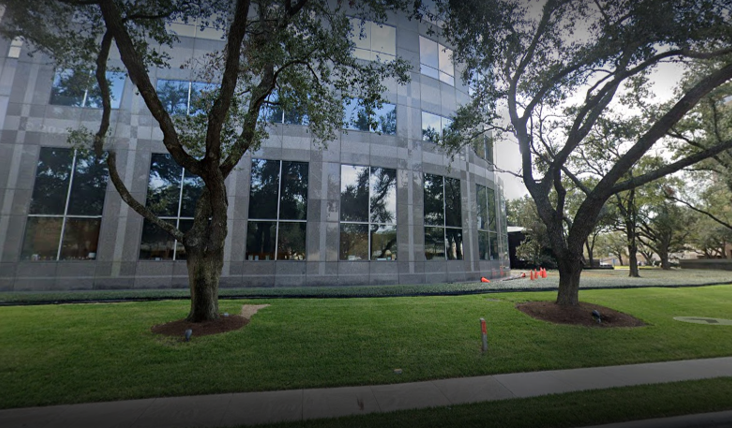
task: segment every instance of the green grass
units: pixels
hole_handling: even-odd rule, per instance
[[[649,326],[631,329],[606,329],[553,325],[533,319],[513,308],[517,301],[554,299],[555,293],[512,293],[485,295],[375,299],[321,299],[256,301],[273,305],[260,311],[244,329],[220,335],[194,338],[189,344],[153,335],[149,327],[185,316],[188,302],[172,301],[8,307],[0,308],[0,408],[179,395],[405,382],[439,378],[595,366],[732,355],[732,327],[692,324],[673,321],[672,316],[703,316],[729,318],[732,313],[732,285],[698,288],[662,289],[592,290],[580,292],[581,299],[630,313],[644,320]],[[485,317],[488,323],[490,352],[481,356],[478,318]],[[221,310],[236,314],[244,301],[221,301]],[[403,368],[403,375],[394,375],[393,368]]]
[[[334,428],[339,427],[364,428],[368,427],[391,428],[404,427],[417,428],[424,427],[527,428],[550,427],[559,428],[583,426],[720,411],[732,409],[732,378],[715,379],[621,388],[554,395],[525,399],[516,399],[446,407],[349,417],[267,425],[261,425],[260,428]]]

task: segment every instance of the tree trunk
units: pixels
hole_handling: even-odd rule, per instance
[[[558,293],[556,303],[561,306],[577,306],[579,303],[579,289],[581,272],[583,268],[580,255],[567,256],[565,253],[564,257],[557,257],[559,275],[560,277]]]
[[[636,239],[635,232],[629,229],[628,236],[628,242],[629,264],[629,277],[640,278],[637,256],[638,250]]]
[[[669,259],[669,255],[668,251],[660,250],[658,253],[661,260],[661,266],[663,270],[669,270],[672,268],[671,267]]]
[[[193,248],[186,247],[187,257],[187,264],[191,297],[191,303],[190,312],[185,320],[192,322],[200,322],[217,319],[219,316],[218,303],[218,293],[219,281],[223,265],[223,246],[214,251],[203,251],[197,248]]]

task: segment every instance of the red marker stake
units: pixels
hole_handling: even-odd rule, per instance
[[[488,348],[487,335],[487,331],[486,322],[484,318],[480,318],[481,329],[482,333],[482,352],[487,352]]]

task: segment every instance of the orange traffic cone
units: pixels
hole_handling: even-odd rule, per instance
[[[542,276],[543,274],[543,278],[547,278],[547,272],[545,268],[543,270]]]
[[[533,280],[535,279],[534,272],[532,269],[530,272],[530,279]]]
[[[484,283],[490,283],[490,280],[486,279],[488,278],[482,277],[481,278],[481,282]]]

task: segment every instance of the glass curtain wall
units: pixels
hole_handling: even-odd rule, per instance
[[[462,223],[460,179],[458,179],[429,174],[425,174],[424,183],[425,190],[424,197],[425,247],[425,256],[427,260],[445,259],[450,260],[463,260]]]
[[[387,168],[347,165],[341,165],[341,203],[340,260],[397,260],[396,214],[396,170]]]
[[[303,162],[256,159],[252,160],[248,231],[247,229],[246,260],[306,260],[306,236],[308,177],[308,164]]]
[[[95,155],[82,153],[71,149],[42,147],[40,153],[21,255],[21,260],[89,260],[96,259],[97,248],[108,175],[105,161],[95,159]]]
[[[146,206],[161,219],[172,224],[185,233],[192,227],[195,211],[195,206],[203,190],[204,184],[201,178],[193,175],[175,162],[170,154],[153,154],[151,159]],[[145,218],[143,226],[139,257],[142,260],[182,260],[186,259],[185,247],[166,232]]]

